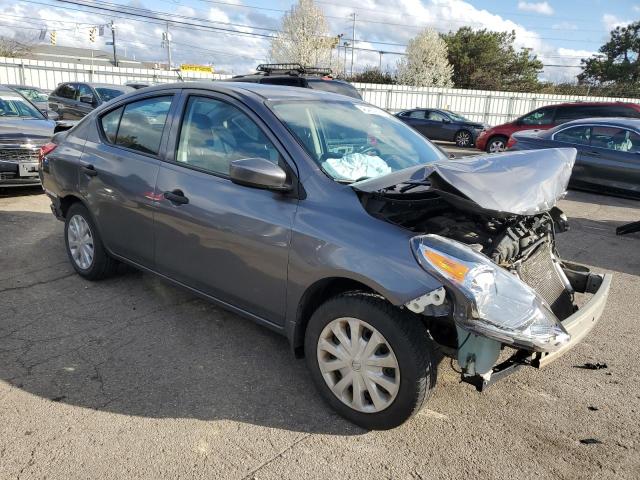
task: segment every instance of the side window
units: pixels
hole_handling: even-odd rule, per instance
[[[101,118],[101,124],[106,137],[111,143],[145,153],[154,154],[158,153],[166,120],[171,104],[172,96],[161,96],[133,102],[108,113]]]
[[[555,123],[562,123],[581,118],[592,116],[586,111],[584,107],[580,106],[561,106],[557,108],[556,112]]]
[[[607,117],[619,117],[636,118],[640,118],[640,112],[634,109],[624,105],[605,105],[601,106],[593,107],[599,111],[596,116]]]
[[[434,111],[430,111],[428,114],[428,120],[439,122],[443,122],[445,119],[444,115],[438,112]]]
[[[279,162],[280,156],[278,151],[258,126],[245,114],[237,108],[225,102],[214,99],[192,96],[188,102],[183,118],[176,159],[180,163],[196,167],[217,174],[228,175],[231,161],[238,159],[260,157],[270,160],[275,163]]]
[[[104,133],[110,143],[116,143],[116,136],[121,117],[124,107],[121,107],[108,113],[101,118],[101,125]]]
[[[75,99],[76,90],[73,86],[72,84],[65,84],[60,86],[57,90],[57,95],[63,98],[71,99]]]
[[[597,126],[593,126],[592,131],[591,146],[612,150],[626,152],[635,152],[640,151],[640,136],[634,132],[625,129],[621,127]]]
[[[84,84],[76,84],[77,91],[76,96],[77,101],[82,96],[93,96],[93,92],[91,88],[88,85]]]
[[[427,113],[423,110],[413,110],[415,111],[411,111],[407,116],[411,118],[418,119],[425,119],[425,113]]]
[[[575,144],[579,144],[588,145],[590,141],[590,135],[591,127],[587,126],[578,126],[563,130],[555,134],[553,138],[554,140],[564,142]]]
[[[548,125],[552,123],[554,114],[555,107],[547,107],[535,111],[521,118],[520,123],[526,125]]]

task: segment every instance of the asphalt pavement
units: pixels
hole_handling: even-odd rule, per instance
[[[571,231],[559,236],[559,249],[564,258],[588,264],[595,270],[615,273],[609,301],[601,321],[583,343],[544,370],[523,369],[481,393],[462,383],[448,361],[439,364],[439,379],[434,396],[417,416],[396,430],[369,433],[343,420],[320,400],[302,361],[294,359],[284,338],[149,275],[126,269],[107,281],[88,282],[75,274],[65,255],[62,223],[52,217],[46,196],[25,190],[0,193],[0,479],[215,479],[388,478],[433,479],[487,478],[504,479],[640,479],[640,352],[640,234],[616,237],[615,226],[640,219],[640,202],[571,191],[561,205],[571,219]],[[607,363],[607,369],[593,370],[575,368],[586,363]]]

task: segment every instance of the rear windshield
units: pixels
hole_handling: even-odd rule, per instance
[[[314,79],[307,79],[307,81],[309,88],[345,95],[357,99],[362,99],[362,98],[358,91],[350,84],[334,80]]]

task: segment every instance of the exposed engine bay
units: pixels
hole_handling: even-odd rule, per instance
[[[566,216],[556,207],[535,215],[505,215],[495,216],[476,207],[465,209],[465,205],[458,202],[454,205],[447,199],[441,197],[439,189],[434,189],[425,182],[408,191],[401,185],[381,191],[360,196],[362,203],[370,214],[420,234],[434,234],[458,241],[485,255],[495,263],[513,273],[539,293],[550,306],[553,312],[561,319],[568,317],[575,309],[571,287],[562,270],[555,251],[555,234],[568,228]]]

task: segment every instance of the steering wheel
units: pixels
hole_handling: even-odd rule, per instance
[[[358,149],[356,153],[365,154],[373,153],[374,155],[379,156],[380,156],[380,152],[377,148],[370,145],[363,145]]]

